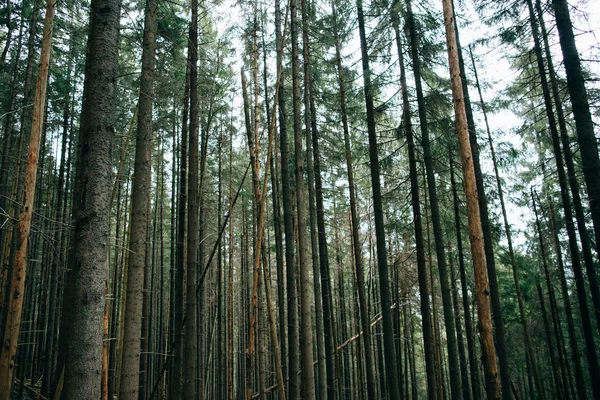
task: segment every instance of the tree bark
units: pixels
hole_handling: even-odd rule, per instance
[[[358,13],[359,31],[361,47],[362,65],[364,84],[364,92],[367,116],[367,123],[369,143],[369,154],[371,178],[373,197],[373,204],[375,223],[380,296],[383,321],[383,330],[385,354],[385,364],[389,396],[390,400],[396,400],[400,398],[394,340],[393,323],[391,312],[391,306],[388,269],[383,210],[379,165],[379,159],[377,149],[376,127],[372,85],[364,17],[363,5],[362,0],[357,0],[356,4]]]
[[[30,232],[36,188],[39,149],[43,126],[51,47],[54,17],[56,5],[56,0],[47,0],[40,62],[37,77],[28,155],[24,178],[24,193],[19,214],[18,231],[18,248],[14,260],[14,265],[7,307],[8,312],[0,358],[0,397],[7,399],[11,397],[11,392],[14,368],[21,323],[23,299],[27,274],[29,236]]]
[[[352,241],[358,299],[360,314],[360,324],[363,334],[362,342],[365,362],[366,388],[366,394],[368,399],[375,399],[376,393],[373,360],[371,345],[372,341],[370,329],[369,312],[365,290],[364,269],[362,251],[362,245],[359,234],[360,221],[358,216],[356,194],[354,179],[354,175],[346,101],[346,89],[344,77],[344,72],[341,59],[341,48],[338,30],[334,29],[336,53],[336,61],[340,100],[340,110],[344,135],[344,145],[348,179],[351,217]],[[337,25],[337,17],[335,9],[335,3],[332,4],[335,22]]]
[[[467,204],[472,258],[475,276],[480,337],[488,398],[493,399],[499,399],[502,392],[497,370],[489,298],[489,289],[487,280],[486,261],[484,248],[477,189],[466,115],[460,72],[453,13],[451,0],[443,0],[444,19],[454,106],[457,131],[463,168],[464,182]]]
[[[120,6],[120,0],[95,0],[91,2],[90,32],[86,62],[83,102],[73,205],[73,218],[74,222],[73,245],[69,259],[70,270],[68,274],[64,298],[63,320],[61,324],[60,351],[65,353],[63,399],[99,398],[100,393],[100,375],[102,339],[102,323],[104,307],[106,249],[108,237],[110,192],[112,176],[111,149],[114,135],[115,95],[117,73]]]
[[[579,55],[575,40],[568,2],[564,0],[552,0],[553,5],[567,79],[567,86],[571,99],[573,115],[576,123],[576,131],[582,159],[583,169],[595,233],[597,250],[600,255],[600,161],[597,142],[593,123]],[[594,392],[596,396],[600,396],[600,378],[591,378],[594,382]]]
[[[192,16],[189,33],[190,71],[190,111],[189,134],[189,165],[187,243],[186,271],[187,275],[186,292],[184,351],[184,400],[195,400],[198,392],[196,386],[198,364],[202,361],[197,359],[198,341],[197,334],[198,330],[197,309],[197,279],[199,244],[199,147],[199,113],[198,90],[198,1],[192,0]],[[200,392],[204,388],[200,385]]]
[[[304,185],[304,172],[301,107],[300,77],[298,13],[298,0],[291,0],[291,37],[292,59],[292,84],[294,147],[295,151],[296,211],[297,218],[298,252],[300,287],[300,334],[302,394],[306,400],[315,400],[315,390],[313,360],[313,341],[311,317],[311,301],[309,268],[308,245],[306,237],[306,219]]]
[[[400,67],[400,80],[403,104],[402,123],[406,137],[409,160],[409,169],[411,185],[411,200],[417,262],[417,268],[419,285],[425,359],[427,389],[428,397],[433,400],[437,397],[436,387],[433,337],[433,330],[431,317],[430,294],[429,285],[427,281],[427,275],[424,243],[419,185],[416,155],[408,90],[406,82],[406,75],[404,59],[401,43],[397,10],[392,9],[392,23],[395,31]]]
[[[145,19],[142,47],[142,67],[140,81],[135,160],[132,184],[132,197],[129,245],[130,254],[128,264],[127,301],[125,305],[125,322],[123,344],[123,355],[119,398],[125,400],[137,400],[140,389],[140,353],[149,351],[141,346],[141,337],[145,342],[147,337],[142,337],[142,319],[148,319],[149,315],[143,315],[143,302],[148,303],[147,294],[150,289],[145,283],[150,272],[146,257],[148,249],[147,236],[150,216],[148,215],[152,182],[152,157],[154,82],[158,0],[146,0]],[[141,390],[145,392],[145,386]],[[143,373],[147,372],[142,368]]]

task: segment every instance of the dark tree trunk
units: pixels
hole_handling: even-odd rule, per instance
[[[427,392],[430,399],[435,399],[437,394],[436,387],[432,320],[430,313],[430,293],[427,275],[424,243],[419,188],[417,163],[409,99],[404,60],[400,39],[399,20],[396,10],[392,10],[392,21],[395,31],[400,67],[400,79],[403,104],[402,121],[406,137],[409,160],[409,166],[411,186],[411,199],[416,251],[422,321],[427,388]]]
[[[149,304],[147,294],[150,289],[146,284],[149,271],[146,254],[149,249],[148,239],[150,194],[152,183],[152,157],[154,82],[158,0],[147,0],[146,5],[142,49],[142,68],[140,80],[135,160],[132,187],[132,201],[129,245],[130,253],[128,261],[127,301],[124,309],[125,320],[120,392],[118,398],[126,400],[137,400],[140,393],[144,399],[145,385],[140,389],[140,355],[142,351],[147,355],[147,349],[141,347],[141,339],[147,343],[147,335],[142,335],[142,319],[147,320],[149,316],[143,313],[143,303]],[[144,364],[141,372],[146,373]],[[146,355],[142,358],[147,359]]]
[[[583,171],[586,184],[596,239],[597,250],[600,255],[600,160],[598,152],[598,146],[595,134],[584,78],[582,71],[581,62],[576,44],[569,9],[569,3],[565,0],[552,0],[563,57],[563,61],[567,78],[567,87],[571,98],[573,115],[576,123],[576,130],[583,166]],[[600,397],[600,380],[597,376],[593,379],[595,396]]]
[[[73,200],[73,245],[69,257],[70,269],[66,281],[63,316],[61,326],[61,343],[59,352],[65,357],[63,399],[99,398],[100,392],[100,376],[101,364],[100,351],[103,337],[102,324],[104,310],[107,245],[108,238],[110,191],[112,180],[111,150],[114,133],[114,121],[116,102],[116,80],[118,61],[118,49],[120,6],[120,0],[95,0],[91,2],[90,33],[88,39],[82,112]],[[57,371],[58,376],[62,370],[62,366]]]
[[[600,397],[600,369],[593,334],[585,286],[585,280],[581,264],[579,249],[574,225],[572,204],[569,196],[559,136],[543,59],[538,27],[533,6],[532,0],[528,0],[529,18],[532,29],[539,77],[542,88],[545,108],[552,140],[554,156],[557,168],[561,197],[565,218],[573,269],[580,308],[582,328],[586,346],[586,352],[594,397]],[[594,271],[589,248],[584,249],[584,263],[588,271]],[[587,143],[586,146],[596,148],[596,160],[598,156],[594,138],[594,144]],[[578,93],[585,96],[585,88],[583,93]],[[587,245],[584,239],[583,246]],[[590,151],[582,149],[582,156],[584,151]],[[578,386],[583,383],[579,381]],[[574,112],[576,107],[574,102]],[[570,151],[568,148],[563,150]],[[584,142],[579,144],[583,146]],[[584,163],[584,172],[586,167]]]
[[[386,373],[388,377],[388,392],[390,400],[396,400],[400,398],[394,340],[393,322],[392,318],[388,269],[383,210],[377,143],[376,126],[373,96],[373,89],[371,81],[371,72],[370,68],[362,0],[357,0],[357,5],[364,85],[364,91],[367,115],[367,123],[369,142],[369,154],[376,236],[378,269],[379,273],[379,283],[383,329]]]
[[[186,274],[187,272],[186,293],[184,351],[184,400],[195,400],[198,392],[202,394],[203,388],[201,384],[197,391],[198,364],[202,364],[201,360],[197,359],[198,343],[197,295],[196,284],[198,267],[199,245],[199,152],[199,112],[198,89],[198,0],[192,0],[192,18],[189,32],[190,72],[190,109],[189,132],[189,168],[187,238]],[[204,372],[200,367],[200,373]]]

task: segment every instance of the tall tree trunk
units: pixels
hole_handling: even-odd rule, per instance
[[[0,356],[0,397],[7,399],[11,397],[11,392],[14,368],[21,323],[23,300],[27,271],[29,238],[36,186],[39,149],[43,126],[52,37],[56,0],[48,0],[46,7],[40,64],[37,76],[28,156],[24,178],[24,193],[19,214],[18,231],[18,249],[14,259],[14,266],[7,307],[8,312],[6,320],[3,343]]]
[[[149,228],[149,214],[150,194],[152,183],[152,168],[153,106],[158,0],[146,0],[145,19],[142,47],[142,67],[140,81],[135,160],[132,185],[131,216],[129,244],[130,253],[128,265],[127,300],[124,311],[125,317],[121,379],[119,398],[126,400],[137,400],[140,389],[140,352],[147,353],[148,349],[141,347],[141,340],[147,341],[147,334],[142,338],[142,319],[148,320],[149,315],[143,315],[143,302],[148,303],[147,294],[150,288],[145,285],[146,277],[150,272],[145,253],[150,249],[146,239]],[[143,367],[142,373],[147,373]],[[141,390],[145,393],[145,386]]]
[[[185,312],[183,302],[184,298],[185,254],[186,243],[185,236],[187,226],[186,219],[187,198],[188,148],[189,114],[190,79],[191,67],[191,52],[188,51],[183,103],[180,151],[179,181],[177,207],[176,263],[174,288],[173,292],[175,297],[173,312],[174,316],[173,365],[172,375],[173,379],[171,390],[172,397],[176,400],[180,400],[183,394],[183,369],[184,349],[185,329],[183,325]]]
[[[483,241],[483,237],[474,168],[469,137],[460,72],[453,12],[451,0],[443,0],[444,19],[454,106],[457,131],[463,168],[464,183],[466,195],[472,258],[475,276],[480,337],[488,398],[498,400],[501,396],[501,389],[496,362],[489,296],[489,289],[487,280],[486,261]]]
[[[295,242],[294,237],[294,220],[292,206],[289,164],[289,152],[286,109],[286,93],[282,75],[279,82],[283,92],[278,100],[279,108],[279,117],[281,164],[282,198],[284,217],[285,251],[287,306],[287,343],[288,399],[297,400],[299,395],[299,361],[298,356],[299,347],[298,324],[298,295],[296,281],[297,281],[295,264],[294,249]],[[280,35],[278,42],[278,64],[283,60],[283,37],[280,33],[279,25],[276,20],[276,33]]]
[[[61,324],[60,351],[65,356],[63,395],[65,399],[97,398],[100,394],[100,374],[101,358],[98,349],[102,348],[102,323],[104,307],[106,249],[108,237],[110,192],[112,177],[111,150],[114,133],[115,95],[118,61],[118,49],[120,6],[120,0],[95,0],[91,2],[90,32],[86,62],[83,101],[73,205],[73,218],[74,222],[73,245],[69,258],[70,270],[68,274],[64,298],[63,320]]]
[[[421,129],[423,153],[425,163],[427,184],[428,189],[435,242],[436,255],[439,273],[447,341],[450,370],[450,378],[451,396],[453,400],[458,400],[462,395],[458,354],[458,348],[456,340],[456,328],[452,304],[448,269],[446,262],[445,246],[438,203],[437,188],[430,146],[429,131],[425,101],[422,88],[420,62],[418,54],[419,50],[411,2],[406,1],[407,13],[406,17],[409,30],[411,55],[417,95],[420,125]]]
[[[576,131],[582,159],[584,176],[586,184],[596,239],[597,250],[600,255],[600,161],[597,140],[595,135],[591,112],[579,55],[575,40],[568,2],[564,0],[552,0],[556,21],[567,79],[567,86],[571,99],[573,115],[576,123]],[[600,379],[592,378],[595,396],[600,396]]]
[[[294,134],[296,197],[299,275],[300,281],[300,333],[302,393],[304,398],[308,400],[315,400],[315,390],[313,360],[313,340],[311,318],[311,301],[309,268],[308,245],[306,237],[306,220],[304,186],[304,170],[302,132],[300,77],[298,13],[298,0],[291,0],[290,12],[291,20],[292,75],[293,125]]]
[[[592,254],[589,235],[585,221],[586,221],[581,199],[580,190],[570,145],[570,141],[563,109],[560,91],[558,86],[556,74],[554,67],[547,33],[543,18],[543,13],[540,0],[535,0],[535,7],[544,45],[544,50],[553,99],[556,107],[556,112],[565,161],[567,168],[567,175],[572,197],[578,229],[585,261],[585,265],[593,304],[595,312],[596,321],[598,332],[600,332],[600,291]],[[600,243],[597,246],[597,252],[600,256]]]
[[[402,50],[399,26],[399,17],[396,9],[392,8],[392,23],[395,31],[400,67],[400,80],[403,104],[402,119],[404,130],[406,137],[409,160],[409,169],[411,185],[411,200],[417,260],[417,268],[419,285],[425,359],[427,389],[428,397],[432,400],[436,398],[435,364],[434,359],[433,330],[430,309],[430,292],[427,277],[420,196],[416,155],[408,90],[406,82],[406,75],[404,57]]]
[[[310,133],[311,125],[310,95],[311,89],[310,70],[308,52],[308,24],[303,11],[303,36],[304,94],[304,121],[306,132],[306,163],[309,211],[309,223],[311,256],[313,276],[315,320],[317,356],[316,365],[317,374],[316,381],[318,387],[317,398],[322,399],[327,399],[327,393],[328,385],[326,375],[327,377],[323,321],[323,312],[324,306],[322,302],[321,277],[319,267],[319,254],[317,223],[317,210],[315,194],[315,173],[313,163],[313,139]]]
[[[198,364],[202,362],[197,357],[198,344],[197,331],[198,324],[197,315],[197,278],[199,244],[199,127],[198,76],[198,0],[192,0],[192,16],[189,33],[190,69],[190,111],[189,134],[189,173],[188,198],[187,243],[186,272],[187,272],[186,293],[184,349],[185,353],[184,362],[184,400],[195,400],[197,396],[196,384]],[[204,388],[200,385],[200,391]]]
[[[338,30],[334,29],[336,53],[336,61],[340,100],[340,108],[342,123],[344,134],[344,144],[349,190],[351,218],[352,240],[353,251],[359,307],[360,311],[360,325],[362,330],[363,336],[361,341],[363,346],[365,364],[366,386],[366,396],[370,399],[375,399],[376,393],[373,359],[371,348],[371,336],[368,305],[365,290],[364,269],[362,251],[362,245],[359,234],[360,223],[358,215],[356,195],[349,129],[346,101],[346,84],[344,78],[344,72],[341,57],[341,48]],[[334,15],[334,23],[338,24],[335,8],[335,3],[332,4]]]
[[[532,29],[539,76],[543,94],[545,107],[552,139],[553,149],[558,174],[561,196],[565,217],[571,255],[572,265],[580,308],[582,328],[586,346],[586,352],[594,397],[600,397],[600,369],[593,334],[583,273],[573,218],[572,206],[567,187],[567,182],[558,131],[543,59],[538,27],[533,6],[532,0],[527,0],[529,12],[529,18]],[[584,237],[583,245],[584,249],[584,262],[586,270],[594,272],[592,264],[591,254]],[[595,147],[597,160],[597,147],[594,136],[594,144],[588,143],[584,146]],[[591,165],[584,161],[584,170]],[[582,149],[582,154],[590,151]],[[584,383],[578,381],[578,386]],[[584,92],[578,94],[585,95],[585,87]],[[573,112],[576,107],[574,102]],[[590,194],[590,199],[594,198]],[[570,151],[568,148],[563,150]],[[584,142],[579,144],[583,146]],[[592,210],[594,206],[592,201]]]
[[[528,321],[521,291],[521,286],[519,280],[519,271],[514,252],[512,239],[512,235],[508,219],[501,180],[499,173],[495,151],[488,121],[486,108],[483,99],[476,66],[471,49],[469,49],[472,64],[481,107],[484,118],[486,129],[498,191],[503,219],[505,233],[507,238],[509,254],[515,288],[519,309],[520,316],[524,331],[525,341],[525,347],[530,359],[533,378],[539,398],[542,399],[545,397],[544,388],[540,379],[539,370],[534,353]]]
[[[314,74],[312,70],[312,63],[310,49],[309,25],[311,12],[306,1],[302,0],[303,38],[305,51],[304,55],[305,75],[305,92],[309,109],[307,113],[310,130],[310,135],[307,131],[307,149],[310,136],[312,141],[312,155],[314,162],[314,171],[316,202],[316,212],[318,236],[318,248],[320,271],[314,276],[317,280],[320,274],[320,293],[315,292],[315,297],[321,295],[324,340],[325,363],[326,375],[327,399],[332,400],[336,399],[335,384],[335,357],[332,330],[333,318],[331,306],[331,285],[327,239],[325,227],[323,188],[321,169],[321,160],[315,100]],[[311,153],[307,156],[310,160]],[[326,399],[322,395],[320,398]],[[317,315],[317,319],[321,318]]]
[[[451,155],[450,160],[450,174],[453,199],[454,217],[455,227],[457,242],[457,248],[463,305],[463,310],[465,318],[465,330],[467,338],[467,345],[469,357],[469,364],[471,375],[471,384],[473,391],[473,399],[477,400],[481,397],[481,393],[479,369],[479,359],[477,358],[475,344],[475,336],[473,330],[473,325],[470,308],[469,292],[466,275],[462,240],[460,216],[459,205],[459,201],[457,191],[457,186],[454,174],[453,158]]]
[[[494,327],[494,334],[501,384],[508,389],[502,391],[502,400],[509,400],[513,397],[509,389],[510,371],[508,355],[506,348],[506,338],[503,313],[500,297],[498,280],[496,270],[496,260],[494,254],[493,228],[489,218],[488,203],[485,191],[483,174],[481,168],[475,123],[469,93],[469,89],[465,71],[465,67],[457,24],[455,22],[454,27],[455,32],[460,74],[462,83],[463,95],[472,156],[474,167],[482,229],[487,271],[489,280],[490,297]],[[452,1],[453,14],[454,16],[454,1]]]
[[[385,234],[379,165],[379,160],[377,150],[377,144],[376,127],[372,85],[364,17],[362,0],[357,0],[357,5],[364,85],[364,91],[367,115],[367,123],[369,142],[369,152],[371,179],[373,195],[373,204],[376,234],[377,254],[377,259],[379,274],[379,284],[381,304],[381,309],[383,320],[383,330],[386,373],[388,377],[388,393],[391,400],[396,400],[400,398],[394,340],[393,324],[391,306]]]

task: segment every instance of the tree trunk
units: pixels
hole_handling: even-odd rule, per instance
[[[443,0],[444,19],[452,88],[456,125],[462,162],[469,224],[469,232],[476,287],[479,327],[483,361],[487,387],[488,398],[499,399],[502,392],[497,370],[489,298],[489,289],[487,280],[486,261],[483,243],[483,237],[474,168],[469,137],[460,72],[454,23],[454,19],[451,0]]]
[[[427,184],[431,209],[431,216],[435,241],[435,248],[440,281],[448,350],[448,356],[450,367],[450,380],[451,396],[453,400],[458,400],[462,395],[458,354],[458,348],[456,340],[456,328],[452,304],[448,269],[446,262],[445,246],[438,203],[437,188],[430,146],[429,131],[425,101],[421,83],[421,75],[418,44],[410,0],[406,2],[407,12],[406,18],[410,37],[410,45],[418,104],[424,161],[425,161]]]
[[[198,344],[197,331],[197,299],[196,280],[198,267],[199,237],[199,153],[198,145],[199,139],[198,69],[198,0],[192,0],[192,16],[189,33],[190,71],[190,111],[189,134],[189,169],[188,202],[187,242],[186,273],[187,271],[184,346],[184,400],[192,400],[197,398],[197,390],[196,385],[198,364],[202,362],[197,357]]]
[[[585,221],[586,221],[581,199],[580,189],[574,164],[573,157],[570,146],[570,142],[559,89],[555,72],[547,33],[543,18],[543,13],[540,0],[536,0],[535,5],[537,16],[541,30],[541,34],[544,45],[544,50],[553,99],[556,107],[556,112],[565,161],[567,168],[568,180],[571,192],[578,230],[581,242],[592,300],[594,307],[598,332],[600,332],[600,291],[593,260],[589,235]],[[597,246],[597,252],[600,256],[600,243]]]
[[[430,309],[430,292],[427,277],[420,197],[416,155],[408,90],[406,82],[406,74],[404,60],[404,55],[402,51],[397,10],[392,9],[392,23],[395,31],[400,67],[400,80],[403,104],[402,121],[406,138],[409,160],[409,169],[411,185],[411,199],[416,251],[422,321],[427,389],[428,397],[433,400],[437,397],[436,388],[433,335],[433,330]]]
[[[563,210],[565,214],[566,226],[572,263],[580,309],[583,334],[586,344],[587,356],[594,397],[600,397],[600,369],[593,334],[583,273],[573,218],[572,206],[568,191],[558,131],[544,65],[538,27],[533,7],[532,0],[528,0],[529,18],[532,29],[538,70],[552,141],[555,160],[557,167]],[[592,264],[590,249],[586,246],[585,235],[582,242],[584,250],[584,263],[588,271],[594,271]],[[589,147],[593,147],[596,151],[596,160],[598,156],[596,143],[593,137],[594,143],[584,144]],[[584,169],[590,168],[590,164],[584,162]],[[585,87],[583,92],[578,94],[585,96]],[[590,151],[582,149],[582,154]],[[576,106],[575,102],[573,108],[574,114]],[[594,195],[590,194],[590,201]],[[594,205],[592,200],[592,210]],[[563,150],[570,151],[568,148]],[[583,146],[584,142],[579,144]]]
[[[581,62],[575,40],[568,2],[564,0],[552,0],[560,42],[567,81],[567,86],[571,99],[573,115],[576,123],[576,130],[583,166],[583,171],[586,184],[596,239],[597,250],[600,255],[600,160],[598,152],[598,146],[595,134],[584,78],[582,71]],[[600,380],[597,376],[592,378],[595,396],[600,397]]]
[[[346,90],[344,78],[344,72],[341,59],[341,51],[340,40],[337,29],[334,29],[336,52],[336,60],[340,99],[340,108],[342,123],[344,134],[344,143],[349,189],[353,253],[354,259],[359,308],[360,310],[360,324],[363,334],[362,342],[364,354],[366,373],[366,396],[370,399],[375,399],[376,393],[373,360],[371,348],[371,335],[370,328],[369,313],[365,291],[364,270],[362,251],[362,245],[359,235],[360,222],[358,217],[355,185],[351,148],[349,128],[346,103]],[[335,23],[337,23],[337,17],[335,13],[335,7],[333,2],[332,6],[334,14]]]
[[[311,285],[309,273],[308,243],[306,237],[306,220],[304,186],[304,166],[303,155],[301,105],[299,48],[298,41],[299,37],[298,20],[297,16],[298,0],[291,0],[291,37],[292,59],[292,84],[294,145],[295,153],[296,208],[297,216],[298,253],[300,288],[300,333],[302,393],[304,398],[308,400],[315,400],[315,390],[313,360],[313,340],[311,318]]]
[[[454,24],[460,73],[462,84],[464,103],[476,181],[481,222],[489,283],[491,305],[494,328],[494,333],[501,383],[508,389],[502,391],[502,400],[509,400],[513,397],[509,389],[510,375],[509,359],[506,348],[506,338],[502,306],[501,304],[494,252],[493,228],[489,219],[488,204],[484,186],[484,180],[479,157],[479,146],[477,142],[477,137],[474,118],[469,93],[468,83],[466,79],[464,61],[458,31],[458,26]],[[454,0],[452,4],[454,16]]]
[[[457,186],[454,175],[453,158],[451,155],[450,160],[450,175],[453,199],[455,227],[457,242],[457,248],[459,267],[465,324],[465,328],[467,339],[467,345],[469,357],[469,364],[471,375],[471,384],[473,391],[473,399],[477,400],[481,397],[481,393],[479,369],[479,359],[477,358],[475,345],[474,341],[475,337],[473,330],[473,325],[470,308],[469,291],[467,283],[463,250],[459,205],[459,201],[457,191]]]
[[[7,399],[11,397],[11,392],[17,344],[19,337],[28,260],[28,246],[36,187],[39,148],[44,120],[45,105],[54,17],[56,1],[48,0],[46,7],[40,64],[37,76],[29,149],[24,179],[24,194],[19,215],[18,230],[18,249],[14,259],[14,266],[7,307],[8,312],[2,348],[0,356],[0,397]]]
[[[146,252],[148,251],[147,234],[149,226],[149,212],[152,167],[153,109],[156,37],[158,4],[157,0],[147,0],[146,5],[142,49],[142,68],[140,82],[135,161],[132,186],[131,215],[129,245],[130,253],[128,266],[127,299],[124,312],[125,318],[123,345],[123,355],[119,398],[125,400],[137,400],[140,388],[140,353],[149,350],[141,347],[141,339],[147,342],[147,335],[142,336],[142,320],[150,317],[143,313],[143,302],[148,303],[147,294],[150,288],[145,285],[146,277],[150,272],[146,260]],[[142,374],[147,372],[142,368]],[[141,390],[146,391],[144,386]]]
[[[108,237],[110,192],[112,177],[111,150],[114,134],[115,90],[118,61],[118,46],[120,7],[120,0],[96,0],[91,2],[90,32],[86,62],[83,102],[73,205],[73,218],[74,222],[73,245],[69,258],[71,269],[68,274],[64,298],[63,320],[61,324],[60,351],[65,356],[63,399],[97,398],[100,394],[100,374],[101,358],[98,349],[102,348],[102,323],[104,307],[106,250]],[[56,372],[59,376],[62,367]]]
[[[520,316],[524,331],[526,351],[530,358],[533,377],[539,399],[545,398],[544,389],[539,374],[539,369],[534,355],[534,351],[531,339],[531,335],[524,305],[519,278],[519,270],[517,265],[513,248],[512,235],[508,220],[503,191],[490,129],[488,121],[486,108],[483,99],[478,77],[476,66],[471,49],[469,49],[475,78],[486,129],[498,191],[498,196],[500,201],[505,233],[507,238],[509,254],[515,288],[519,309]]]
[[[400,398],[394,340],[393,323],[391,312],[391,306],[384,221],[379,166],[379,160],[377,150],[376,126],[370,68],[362,0],[357,0],[357,5],[364,85],[364,91],[367,115],[367,123],[369,142],[369,153],[373,198],[373,206],[375,222],[380,296],[383,321],[383,329],[386,373],[388,377],[388,392],[390,400],[396,400]]]

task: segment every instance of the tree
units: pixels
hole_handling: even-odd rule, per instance
[[[464,102],[457,49],[452,2],[448,0],[443,0],[444,21],[452,88],[456,128],[459,141],[467,205],[469,225],[469,234],[475,279],[480,337],[488,398],[499,399],[502,391],[498,377],[492,327],[489,299],[489,293],[485,263],[485,257],[476,183],[465,109]]]
[[[129,243],[130,254],[128,262],[127,301],[125,305],[125,317],[123,358],[121,370],[121,382],[119,398],[136,400],[139,396],[145,397],[145,384],[140,388],[139,382],[140,372],[140,355],[142,351],[140,338],[146,340],[142,335],[142,318],[148,318],[142,314],[143,304],[148,302],[147,294],[150,288],[144,286],[145,276],[150,273],[146,255],[149,245],[146,240],[149,227],[149,209],[152,172],[153,107],[156,39],[158,4],[156,0],[147,0],[145,10],[145,16],[142,60],[136,141],[136,149],[132,193],[132,206]],[[141,373],[145,373],[144,365]]]
[[[18,246],[9,294],[7,307],[8,313],[6,320],[2,350],[0,356],[0,395],[7,399],[11,397],[11,393],[16,351],[20,333],[25,284],[27,273],[29,237],[36,189],[37,172],[40,142],[42,134],[46,97],[46,92],[50,60],[52,36],[56,1],[48,0],[46,6],[40,63],[37,76],[31,127],[30,143],[24,179],[24,192],[19,215],[18,235]]]
[[[397,380],[397,368],[391,307],[386,244],[381,193],[381,189],[374,106],[373,95],[373,89],[371,85],[371,73],[369,65],[369,56],[368,52],[362,0],[357,0],[357,5],[364,85],[364,92],[367,115],[367,123],[369,143],[369,154],[375,223],[379,280],[381,303],[381,311],[383,320],[386,374],[388,378],[388,388],[390,399],[395,400],[400,398],[399,388]]]
[[[110,159],[110,151],[114,133],[115,88],[117,75],[120,0],[95,0],[91,2],[90,33],[88,38],[84,88],[85,93],[81,118],[73,199],[73,242],[69,257],[70,270],[68,274],[64,297],[64,305],[59,351],[64,356],[64,378],[63,395],[64,399],[97,398],[100,394],[100,375],[102,339],[102,323],[105,299],[106,249],[108,235],[110,190],[112,179]]]

